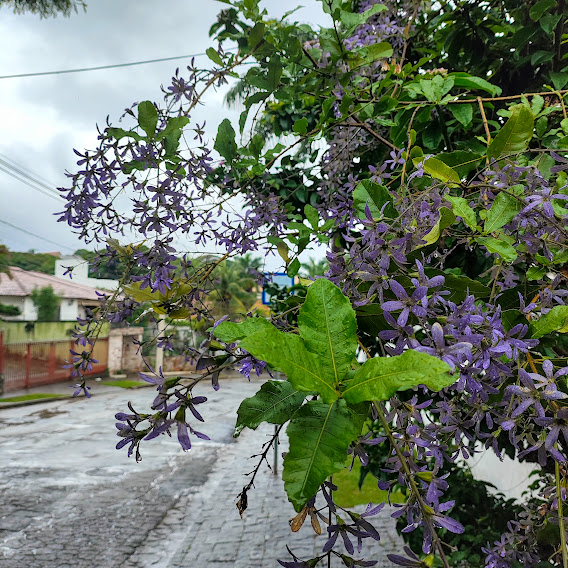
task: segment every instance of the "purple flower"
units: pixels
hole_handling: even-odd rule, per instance
[[[421,345],[414,339],[410,346],[417,351],[429,354],[437,357],[448,364],[454,373],[456,365],[467,359],[472,360],[472,344],[467,342],[458,342],[448,346],[446,345],[443,328],[437,321],[431,326],[432,346],[425,346]]]
[[[424,286],[418,286],[410,297],[405,289],[395,280],[390,280],[389,285],[398,300],[388,301],[384,302],[380,307],[386,312],[402,310],[396,322],[401,326],[406,325],[410,312],[419,317],[425,317],[427,314],[426,308],[428,305],[427,293],[428,289]]]

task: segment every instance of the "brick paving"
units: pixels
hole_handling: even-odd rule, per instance
[[[292,560],[286,551],[286,543],[301,560],[319,555],[326,540],[325,533],[319,536],[312,530],[308,519],[298,533],[291,532],[287,521],[296,514],[285,495],[280,475],[274,475],[264,464],[255,480],[255,487],[248,493],[248,508],[241,519],[235,505],[236,497],[247,480],[244,474],[252,470],[257,462],[247,457],[258,452],[273,430],[270,426],[264,425],[254,432],[244,430],[236,443],[223,450],[210,477],[198,493],[193,493],[180,500],[175,508],[147,539],[145,544],[132,555],[123,568],[189,568],[205,566],[224,568],[280,567],[276,559]],[[385,508],[375,519],[374,523],[381,535],[381,542],[365,539],[363,549],[366,559],[378,560],[377,568],[394,566],[386,557],[387,553],[401,552],[402,542],[394,528],[394,523],[389,514],[392,510]],[[345,566],[340,560],[333,556],[332,566]],[[156,558],[156,550],[161,545],[163,549],[162,558]],[[345,553],[342,543],[337,550]],[[321,566],[327,566],[323,560]]]
[[[138,464],[113,448],[116,442],[113,413],[124,409],[126,400],[132,400],[137,409],[154,397],[151,391],[97,390],[92,400],[63,400],[20,408],[2,408],[0,412],[0,568],[194,568],[198,567],[269,568],[278,566],[276,558],[287,559],[286,544],[303,559],[316,555],[325,544],[325,536],[315,536],[308,521],[298,534],[290,531],[288,521],[295,514],[284,493],[282,480],[263,465],[249,494],[249,507],[241,520],[235,505],[236,497],[248,480],[243,474],[253,469],[257,462],[248,457],[258,452],[274,428],[268,424],[253,432],[245,430],[236,441],[231,436],[236,408],[242,398],[253,394],[259,386],[239,379],[223,382],[220,393],[206,392],[210,399],[202,408],[207,422],[201,429],[212,437],[213,442],[199,442],[187,453],[181,452],[176,440],[163,437],[148,444],[143,451],[143,461]],[[402,548],[387,510],[383,510],[374,522],[382,536],[380,543],[365,540],[365,557],[379,560],[377,567],[391,566],[385,556]],[[334,558],[333,567],[344,565]]]

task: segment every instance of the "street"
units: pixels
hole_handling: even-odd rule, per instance
[[[128,459],[126,449],[114,450],[117,442],[114,413],[128,410],[126,404],[129,400],[142,411],[149,408],[154,395],[154,389],[125,390],[117,388],[110,394],[97,395],[97,385],[93,386],[94,397],[53,402],[2,410],[0,417],[0,564],[3,568],[46,567],[68,568],[120,566],[136,550],[183,492],[197,491],[207,478],[222,447],[231,444],[235,412],[242,397],[252,395],[258,387],[243,379],[225,380],[218,394],[207,383],[198,392],[210,398],[200,408],[207,423],[198,428],[210,436],[211,442],[193,439],[194,447],[185,454],[176,439],[165,436],[142,444],[142,461],[137,464],[132,456]]]
[[[184,453],[175,437],[162,436],[142,444],[142,462],[127,457],[126,449],[114,450],[117,441],[114,413],[127,410],[128,400],[141,412],[148,409],[154,397],[154,389],[125,390],[113,387],[97,394],[97,385],[93,386],[93,397],[59,401],[0,410],[0,568],[184,568],[213,565],[217,568],[277,568],[277,558],[290,560],[285,547],[287,543],[302,559],[320,554],[327,535],[316,536],[307,523],[298,533],[291,533],[288,522],[295,514],[285,495],[280,475],[276,476],[263,466],[249,495],[249,507],[241,519],[235,505],[237,496],[257,462],[249,456],[257,455],[273,430],[271,425],[263,425],[256,431],[244,431],[236,441],[232,436],[237,408],[243,398],[253,395],[259,387],[260,381],[249,382],[240,377],[221,381],[221,389],[216,393],[208,383],[193,393],[210,399],[198,408],[206,421],[197,428],[211,437],[211,442],[193,438],[191,451]],[[381,535],[381,542],[369,541],[365,548],[370,557],[378,560],[377,568],[392,566],[385,557],[387,552],[400,552],[402,548],[387,507],[374,522]],[[285,435],[279,450],[286,450]],[[343,565],[337,558],[331,566]]]

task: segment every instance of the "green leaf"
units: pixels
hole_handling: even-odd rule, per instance
[[[393,49],[391,45],[387,42],[381,42],[379,43],[375,43],[360,49],[360,52],[363,57],[364,61],[368,64],[373,62],[377,60],[384,59],[392,57],[393,53]]]
[[[476,215],[473,209],[468,205],[468,200],[460,197],[456,197],[447,195],[445,197],[452,205],[453,212],[458,216],[462,218],[463,222],[470,228],[473,230],[476,230],[477,224],[476,219]]]
[[[303,403],[306,395],[297,391],[288,381],[267,381],[254,396],[243,400],[237,412],[238,417],[235,429],[235,437],[246,427],[254,430],[262,423],[282,424],[288,421]]]
[[[450,374],[450,368],[448,364],[431,355],[413,350],[407,350],[401,355],[390,357],[380,357],[367,360],[346,385],[341,396],[351,403],[358,403],[364,401],[387,400],[399,390],[406,390],[419,385],[424,385],[431,390],[438,391],[454,383],[458,377]]]
[[[262,22],[257,22],[251,30],[249,34],[248,41],[249,47],[253,49],[258,45],[263,38],[265,33],[266,25]]]
[[[357,185],[352,195],[354,207],[360,218],[365,218],[365,206],[368,204],[374,219],[381,219],[381,209],[385,206],[383,212],[384,216],[391,219],[397,217],[398,214],[393,205],[392,196],[386,187],[378,184],[369,180],[364,180]]]
[[[551,61],[554,57],[554,51],[537,50],[539,51],[534,52],[531,58],[531,66],[537,66],[543,63]]]
[[[272,368],[285,374],[292,385],[299,391],[308,392],[316,391],[321,395],[323,400],[330,403],[338,398],[338,393],[333,385],[334,381],[333,376],[326,373],[329,369],[324,368],[320,356],[307,350],[303,340],[297,335],[282,332],[272,327],[255,333],[242,340],[241,347],[250,353],[255,357],[268,363]]]
[[[568,82],[568,72],[550,72],[549,74],[553,83],[554,87],[558,90],[562,90]]]
[[[531,266],[526,272],[526,276],[528,280],[541,280],[547,272],[547,269],[544,267],[535,266]]]
[[[117,141],[125,137],[129,137],[134,139],[138,141],[145,139],[135,131],[126,131],[119,128],[109,127],[106,131],[107,135],[114,137]]]
[[[564,333],[568,333],[568,306],[555,306],[547,313],[541,316],[537,321],[531,322],[530,326],[530,330],[532,334],[532,338],[537,339],[554,332]]]
[[[154,105],[151,101],[143,101],[138,106],[138,122],[140,126],[146,133],[148,137],[153,138],[155,133],[158,121],[158,116],[157,111]]]
[[[293,278],[293,277],[297,275],[300,268],[301,268],[301,264],[298,258],[294,258],[290,264],[288,266],[286,272],[288,276]]]
[[[189,122],[189,118],[182,116],[177,116],[169,119],[165,128],[157,134],[156,138],[158,141],[167,136],[175,132],[183,129]]]
[[[542,16],[550,9],[556,6],[556,0],[539,0],[530,8],[529,13],[529,17],[535,22],[539,21]]]
[[[473,106],[470,104],[454,104],[450,106],[450,110],[455,119],[464,126],[466,126],[472,122],[473,114]]]
[[[552,35],[563,15],[561,14],[548,14],[544,16],[539,20],[540,27],[549,35]]]
[[[458,184],[461,182],[460,178],[457,172],[443,162],[433,157],[425,160],[423,164],[424,170],[427,174],[436,179],[438,179],[446,183],[452,182]],[[413,164],[416,166],[423,158],[418,157],[413,159]]]
[[[293,127],[293,131],[303,136],[307,133],[308,121],[307,117],[303,117],[295,121]]]
[[[235,142],[235,132],[229,119],[224,119],[219,126],[214,146],[214,149],[229,162],[233,161],[237,153],[237,146]]]
[[[472,76],[466,73],[460,72],[448,74],[454,78],[454,86],[474,90],[482,90],[488,92],[493,96],[497,96],[501,94],[502,90],[501,88],[488,82],[480,77]]]
[[[267,81],[268,79],[268,90],[273,91],[277,89],[282,73],[282,64],[278,56],[273,56],[270,60],[268,64]]]
[[[309,287],[305,301],[299,312],[298,323],[300,334],[305,341],[306,348],[311,352],[317,354],[325,373],[331,377],[333,386],[337,386],[349,370],[357,348],[356,321],[355,313],[350,302],[336,285],[326,279],[321,278],[317,280]]]
[[[476,170],[482,159],[481,154],[470,151],[456,150],[454,151],[437,154],[436,158],[443,162],[454,169],[461,179],[466,177],[472,171]]]
[[[483,284],[464,275],[456,275],[449,273],[442,273],[445,278],[445,289],[450,290],[450,294],[444,298],[458,304],[459,302],[464,301],[467,294],[471,294],[478,298],[485,298],[490,296],[491,289]],[[426,268],[426,273],[430,278],[436,274],[430,273],[430,269]]]
[[[304,207],[304,214],[306,218],[314,230],[318,230],[319,221],[320,217],[318,212],[311,204],[306,204]]]
[[[209,59],[215,64],[220,66],[224,66],[224,63],[221,57],[217,51],[212,47],[210,47],[206,49],[206,54]]]
[[[428,100],[432,102],[438,103],[442,100],[443,96],[451,90],[454,85],[454,77],[450,76],[446,77],[442,77],[441,75],[436,75],[430,79],[420,79],[419,83],[422,91]]]
[[[497,134],[495,138],[488,147],[487,154],[489,158],[498,158],[504,154],[519,152],[525,151],[532,137],[534,125],[534,117],[530,108],[522,104],[510,107],[511,116]]]
[[[509,262],[513,262],[517,257],[517,251],[512,245],[501,239],[490,237],[477,238],[477,242],[485,247],[491,253],[496,253],[506,261]]]
[[[328,477],[344,468],[349,444],[361,433],[355,422],[354,417],[343,399],[330,405],[319,401],[310,401],[299,409],[286,429],[290,442],[290,448],[284,459],[283,476],[285,490],[296,511],[300,511],[309,499],[315,495],[321,485]]]
[[[348,12],[344,10],[340,10],[340,15],[339,17],[341,22],[346,29],[346,33],[348,34],[358,26],[365,22],[373,15],[383,11],[387,10],[387,6],[380,4],[375,4],[369,9],[362,13],[358,13]]]
[[[261,317],[250,317],[239,323],[227,321],[222,322],[213,330],[213,334],[220,340],[227,343],[232,343],[240,340],[259,331],[265,330],[274,327],[269,321]]]
[[[484,232],[487,234],[494,232],[508,223],[519,213],[522,208],[522,203],[512,196],[505,193],[499,193],[495,199],[490,209],[487,213],[484,225]]]
[[[440,215],[439,219],[432,229],[423,237],[422,236],[422,240],[425,241],[425,245],[420,246],[425,246],[430,245],[438,241],[444,230],[455,222],[456,216],[451,210],[445,207],[440,207]]]

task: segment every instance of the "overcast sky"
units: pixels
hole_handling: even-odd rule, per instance
[[[33,77],[0,79],[0,243],[15,251],[35,250],[39,252],[58,251],[68,254],[84,246],[63,223],[57,223],[53,213],[62,209],[63,202],[48,190],[66,184],[65,170],[74,171],[76,159],[72,148],[82,149],[96,147],[96,123],[104,125],[107,114],[114,120],[135,101],[160,99],[160,84],[168,85],[177,66],[184,68],[188,61],[180,60],[113,69]],[[200,53],[213,44],[208,37],[208,30],[224,4],[211,0],[88,0],[88,12],[43,20],[33,15],[15,15],[7,8],[0,8],[0,76],[91,67]],[[214,135],[219,122],[227,116],[236,122],[240,111],[227,109],[223,104],[223,92],[209,97],[202,119],[207,119],[209,135]],[[303,0],[304,8],[294,14],[295,20],[322,23],[321,3],[316,0]],[[42,193],[5,173],[6,162],[43,181]],[[296,4],[285,0],[267,0],[263,4],[276,18]],[[205,56],[196,60],[201,67],[209,63]]]

